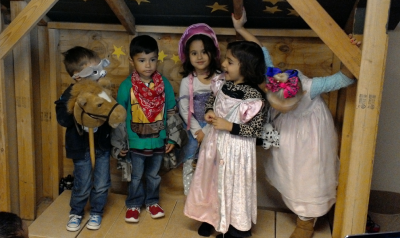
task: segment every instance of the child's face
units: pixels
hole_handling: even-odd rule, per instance
[[[151,80],[151,78],[152,74],[156,71],[158,58],[156,52],[152,52],[148,54],[146,54],[143,52],[135,55],[133,57],[130,61],[131,65],[133,66],[140,76],[141,79],[147,81]]]
[[[195,40],[190,44],[189,51],[189,56],[190,62],[197,72],[198,73],[202,72],[203,71],[207,71],[210,63],[210,61],[209,57],[204,48],[204,43],[200,40]]]
[[[223,63],[222,64],[223,69],[225,72],[225,79],[228,81],[233,81],[235,85],[244,82],[244,77],[241,75],[240,70],[240,63],[238,59],[232,56],[234,55],[231,54],[231,50],[227,50],[226,55],[226,57]]]

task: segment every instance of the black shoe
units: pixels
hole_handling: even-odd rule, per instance
[[[213,226],[212,225],[205,222],[203,222],[199,228],[198,230],[198,234],[201,236],[208,237],[210,236],[213,230]]]

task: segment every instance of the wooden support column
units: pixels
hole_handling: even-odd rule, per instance
[[[334,237],[344,237],[349,234],[357,234],[365,232],[365,224],[367,216],[368,207],[375,149],[378,126],[386,59],[388,38],[387,31],[388,18],[389,14],[390,0],[368,0],[367,5],[366,18],[364,30],[363,46],[359,80],[357,87],[354,122],[351,140],[350,156],[348,166],[348,174],[346,184],[344,206],[341,229],[334,229],[341,231],[341,234],[334,233]]]
[[[38,39],[40,39],[38,42],[39,59],[40,77],[40,87],[41,97],[40,102],[41,106],[40,117],[41,127],[42,145],[42,157],[43,179],[43,196],[45,197],[54,198],[53,190],[54,188],[53,184],[54,182],[51,175],[52,167],[52,162],[54,158],[50,156],[52,152],[52,147],[51,149],[52,141],[55,139],[52,133],[51,120],[51,115],[54,115],[55,108],[54,103],[50,97],[48,92],[51,92],[50,83],[50,72],[48,31],[47,26],[38,26]],[[58,183],[58,178],[54,181]]]
[[[0,170],[0,211],[11,211],[10,190],[9,172],[8,151],[8,145],[7,141],[8,135],[7,137],[8,132],[7,128],[6,95],[7,88],[5,86],[5,73],[4,60],[0,58],[0,120],[0,165],[1,163]],[[0,13],[0,33],[2,30],[3,25],[1,11]]]
[[[359,78],[360,70],[361,53],[360,49],[349,43],[349,39],[346,34],[320,5],[316,0],[287,0],[302,18],[318,35],[321,39],[348,68],[356,78]]]
[[[0,59],[2,59],[11,51],[15,44],[35,26],[58,0],[31,0],[27,6],[22,10],[21,14],[18,14],[8,27],[0,34]]]
[[[33,120],[33,103],[31,57],[30,40],[29,33],[21,38],[13,49],[14,62],[16,109],[17,122],[18,156],[19,183],[20,205],[20,218],[27,219],[33,220],[35,218],[36,198],[35,156],[34,133]],[[22,10],[27,5],[25,1],[10,1],[11,11],[11,18],[14,19]]]
[[[59,40],[59,30],[55,29],[48,29],[49,39],[49,52],[50,66],[49,70],[50,78],[51,79],[49,84],[50,88],[48,96],[49,96],[49,100],[52,106],[49,112],[50,126],[48,129],[51,136],[48,147],[49,152],[48,157],[48,163],[50,163],[51,172],[51,178],[53,199],[57,198],[58,196],[59,181],[63,174],[62,171],[63,148],[62,147],[63,143],[62,135],[61,126],[59,126],[56,119],[55,106],[54,102],[61,96],[61,87],[60,64],[61,61],[60,56],[61,53],[58,48]]]

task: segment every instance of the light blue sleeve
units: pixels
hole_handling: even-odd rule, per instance
[[[311,99],[313,99],[317,96],[323,93],[325,93],[337,90],[348,86],[355,82],[355,80],[351,79],[346,76],[340,71],[339,72],[333,75],[325,77],[316,77],[312,79],[312,83],[310,91],[310,95]]]
[[[273,63],[272,62],[271,56],[270,56],[269,52],[266,47],[263,46],[262,48],[264,56],[265,62],[267,67],[274,67]]]

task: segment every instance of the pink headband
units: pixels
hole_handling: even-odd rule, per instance
[[[220,52],[218,43],[216,35],[212,28],[207,25],[208,24],[202,23],[198,23],[190,26],[186,29],[181,38],[178,45],[179,46],[178,51],[179,57],[182,63],[184,63],[186,59],[184,52],[186,43],[193,35],[202,34],[210,37],[213,41],[217,49],[217,57],[220,58]]]

